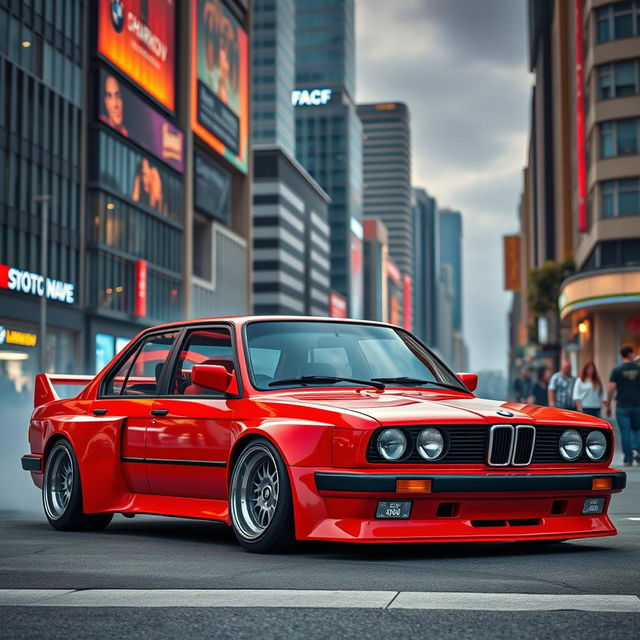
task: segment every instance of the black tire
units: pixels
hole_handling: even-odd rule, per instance
[[[109,513],[91,514],[85,514],[82,509],[82,491],[79,470],[75,454],[71,445],[67,440],[61,439],[55,443],[47,457],[44,472],[42,492],[45,515],[53,528],[63,531],[79,531],[102,530],[111,522],[113,514]]]
[[[290,549],[295,542],[294,523],[291,488],[287,470],[276,448],[266,439],[260,438],[251,441],[240,453],[232,471],[229,490],[229,512],[234,534],[242,546],[249,551],[259,553],[276,553]],[[260,468],[265,469],[265,475],[260,479]],[[275,507],[271,511],[275,495]],[[252,499],[247,499],[250,493]]]

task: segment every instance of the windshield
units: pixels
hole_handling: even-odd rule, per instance
[[[249,323],[246,328],[250,376],[255,387],[261,390],[292,387],[327,386],[326,378],[335,377],[368,381],[378,378],[393,387],[395,378],[411,379],[411,385],[399,380],[394,386],[426,387],[431,383],[445,383],[462,389],[461,383],[448,369],[406,332],[391,327],[349,323],[313,321],[266,321]],[[357,381],[341,381],[331,386],[363,386]],[[324,378],[316,381],[307,379],[313,376]],[[278,381],[287,383],[275,386]]]

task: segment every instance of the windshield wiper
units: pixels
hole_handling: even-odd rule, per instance
[[[333,376],[307,375],[309,376],[304,376],[279,380],[270,382],[268,386],[274,386],[296,384],[300,384],[307,385],[311,383],[324,383],[331,384],[339,382],[348,382],[370,386],[381,390],[385,388],[385,385],[382,380],[366,380],[343,377]]]
[[[455,390],[462,390],[462,386],[453,384],[430,380],[426,380],[404,376],[398,377],[385,377],[373,378],[373,381],[390,384],[396,384],[411,386],[418,386],[427,384]]]

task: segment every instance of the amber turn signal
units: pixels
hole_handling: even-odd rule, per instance
[[[593,478],[592,483],[592,490],[610,490],[612,487],[612,478],[602,477],[600,478]]]
[[[432,479],[396,479],[396,492],[401,493],[431,493],[432,483]]]

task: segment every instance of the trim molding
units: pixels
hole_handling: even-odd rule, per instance
[[[129,457],[122,457],[120,461],[125,462],[136,463],[159,464],[191,466],[218,467],[227,467],[227,462],[221,461],[210,461],[188,460],[166,459],[157,459],[153,458],[149,459],[145,458]]]

